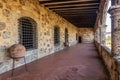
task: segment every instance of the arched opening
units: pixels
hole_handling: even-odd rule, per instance
[[[76,32],[76,40],[78,40],[78,36]]]
[[[37,33],[36,35],[37,31],[37,23],[31,18],[27,17],[23,17],[19,19],[18,18],[19,28],[19,43],[24,45],[25,46],[27,50],[36,49],[37,47]]]
[[[110,15],[111,14],[107,13],[106,22],[107,27],[106,28],[106,39],[105,43],[107,47],[111,49],[111,20]],[[108,9],[109,9],[111,5],[111,1],[109,1]]]
[[[65,42],[69,42],[68,37],[68,30],[69,29],[65,28]]]
[[[56,46],[60,45],[60,28],[57,26],[55,26],[54,29],[54,45]]]
[[[81,43],[82,43],[82,39],[80,35],[79,38],[78,42]]]

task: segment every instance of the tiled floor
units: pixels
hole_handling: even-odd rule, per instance
[[[102,62],[99,57],[96,49],[94,45],[92,44],[78,44],[78,45],[68,48],[56,53],[45,57],[31,63],[27,65],[29,71],[27,72],[25,71],[24,66],[19,68],[15,69],[14,76],[12,79],[13,80],[109,80],[108,77],[106,70],[104,68],[104,64],[103,66]],[[11,74],[10,70],[9,72],[8,72],[4,74],[0,75],[0,80],[11,80],[10,76]]]

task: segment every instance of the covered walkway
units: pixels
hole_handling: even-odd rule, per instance
[[[65,49],[61,51],[45,57],[31,63],[27,65],[29,71],[27,72],[25,72],[24,67],[22,67],[15,69],[13,80],[109,80],[108,77],[107,73],[101,60],[98,55],[98,53],[94,45],[92,44],[85,44],[81,43],[83,44],[78,44],[75,46],[68,48]],[[0,78],[2,80],[10,80],[11,71],[6,73],[1,75]]]

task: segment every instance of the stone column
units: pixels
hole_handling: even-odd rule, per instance
[[[98,27],[95,31],[95,42],[96,40],[99,44],[100,42],[100,34],[101,36],[100,31],[100,27]]]
[[[97,32],[97,37],[98,41],[97,39],[98,43],[100,43],[101,38],[100,34],[101,36],[101,32],[100,27],[98,27]]]
[[[112,0],[112,5],[110,9],[109,8],[110,15],[111,13],[112,27],[112,31],[111,29],[112,33],[112,49],[113,55],[117,55],[116,56],[120,55],[120,0]]]
[[[94,35],[95,41],[97,41],[97,30],[95,30]]]
[[[107,25],[102,25],[104,26],[100,27],[101,31],[100,29],[101,33],[101,36],[100,34],[101,37],[101,41],[100,39],[101,45],[105,45],[106,37],[106,29]]]
[[[99,42],[101,45],[101,27],[102,26],[98,27],[99,33],[98,38],[99,36]]]

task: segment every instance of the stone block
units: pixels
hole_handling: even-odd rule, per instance
[[[11,38],[10,37],[10,32],[4,31],[2,34],[2,38],[5,39]]]
[[[5,52],[6,48],[6,46],[4,45],[2,46],[0,46],[0,52]]]
[[[11,10],[11,6],[10,5],[6,5],[6,8],[10,10]]]
[[[1,2],[0,4],[0,8],[3,8],[3,4]]]
[[[33,61],[37,59],[38,57],[37,53],[35,53],[31,55],[31,61]]]
[[[10,11],[7,9],[3,9],[3,11],[2,11],[4,16],[7,17],[11,16],[10,15]]]
[[[31,56],[26,56],[26,61],[27,63],[31,62]]]
[[[7,3],[7,0],[1,0],[5,3]]]
[[[8,67],[4,64],[6,63],[1,63],[0,66],[0,73],[3,73],[7,71],[8,69]]]
[[[17,2],[17,0],[12,0],[15,2]]]
[[[19,1],[21,5],[25,5],[25,0],[19,0]]]
[[[6,26],[5,22],[0,22],[0,31],[5,29],[6,27]]]

